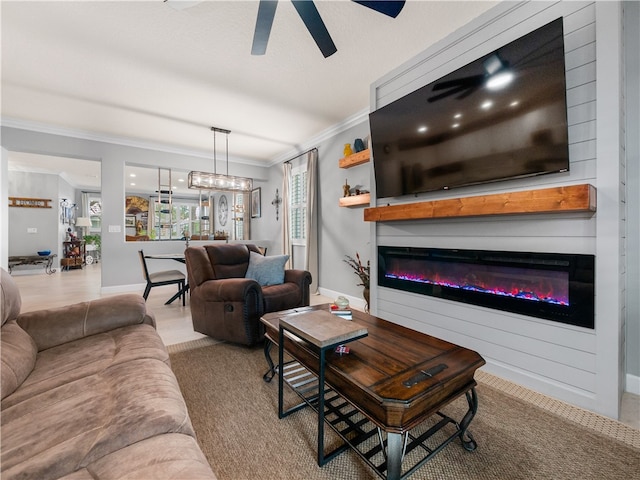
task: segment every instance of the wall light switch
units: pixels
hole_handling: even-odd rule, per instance
[[[28,227],[27,229],[27,233],[32,234],[36,234],[37,232],[37,228],[35,227]]]
[[[119,225],[109,225],[108,227],[108,231],[111,233],[120,233],[121,231],[121,226]]]

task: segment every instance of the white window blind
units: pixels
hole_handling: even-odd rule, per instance
[[[306,220],[307,186],[307,174],[306,167],[293,168],[290,189],[290,225],[291,239],[293,244],[305,244]]]

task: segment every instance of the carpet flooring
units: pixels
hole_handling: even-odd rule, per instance
[[[354,453],[348,450],[321,468],[316,463],[316,415],[309,409],[304,409],[279,421],[277,414],[277,382],[265,383],[261,378],[267,367],[261,348],[249,348],[221,343],[192,349],[178,348],[170,349],[171,363],[186,401],[198,440],[214,471],[220,480],[291,479],[369,479],[380,478]],[[640,448],[635,444],[637,431],[629,428],[631,441],[623,441],[523,399],[491,386],[491,376],[477,372],[479,409],[469,429],[478,445],[475,452],[466,452],[457,439],[409,478],[416,479],[590,479],[604,480],[640,478]],[[460,419],[467,407],[463,397],[448,405],[444,413]],[[327,449],[339,441],[326,427]],[[295,401],[295,395],[287,391],[286,402]]]

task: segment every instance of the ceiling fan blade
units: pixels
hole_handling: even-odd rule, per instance
[[[324,56],[326,58],[335,53],[337,49],[313,1],[305,0],[292,0],[293,4],[314,40]]]
[[[430,103],[440,100],[449,96],[454,95],[460,92],[464,92],[464,91],[469,89],[469,87],[465,86],[458,86],[440,94],[430,97],[426,100]]]
[[[371,1],[351,0],[356,3],[372,9],[378,12],[389,16],[393,18],[396,18],[403,8],[405,4],[405,0],[377,1]]]
[[[265,54],[268,41],[274,18],[278,0],[261,0],[259,4],[258,12],[255,29],[251,54],[254,55],[263,55]]]
[[[447,89],[457,87],[474,87],[483,83],[485,79],[485,75],[472,75],[474,76],[465,77],[458,79],[450,80],[446,80],[438,83],[433,86],[433,91]]]
[[[476,86],[468,87],[466,91],[457,96],[456,99],[463,99],[469,96],[480,88],[480,85],[474,85]]]

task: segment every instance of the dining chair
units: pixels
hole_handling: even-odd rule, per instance
[[[185,290],[186,277],[184,273],[178,270],[171,270],[149,273],[144,255],[143,250],[139,250],[139,255],[143,271],[144,277],[147,283],[143,295],[145,302],[152,287],[176,284],[178,285],[178,293],[182,298],[183,307],[186,305],[186,288]],[[165,305],[170,304],[176,297],[176,295],[165,303]]]

